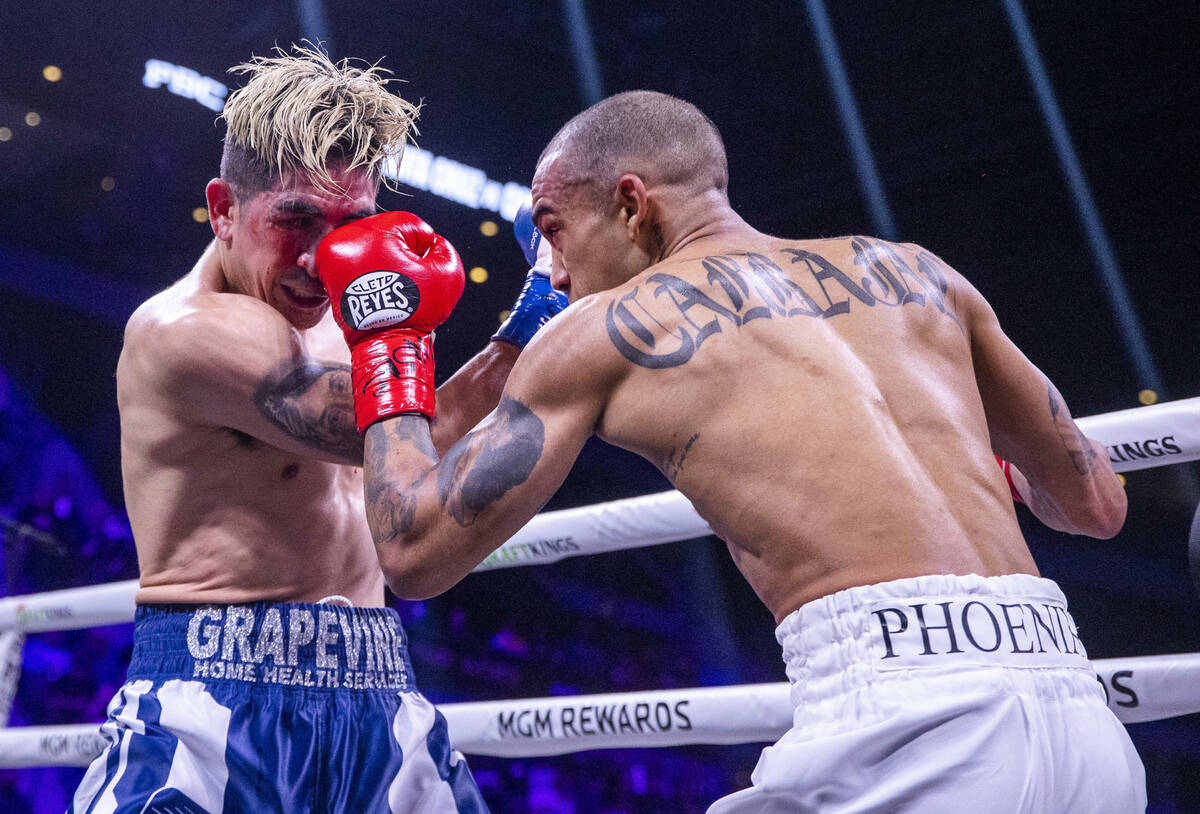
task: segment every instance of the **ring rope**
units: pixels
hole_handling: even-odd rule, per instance
[[[1110,460],[1115,470],[1121,472],[1138,470],[1200,459],[1200,396],[1079,418],[1076,423],[1084,434],[1099,441],[1108,447]]]
[[[792,726],[793,714],[787,682],[774,683],[655,691],[439,704],[455,747],[466,754],[514,757],[559,755],[592,749],[773,742]],[[1181,654],[1092,660],[1092,665],[1105,692],[1110,709],[1127,725],[1200,712],[1200,653]],[[0,768],[24,768],[34,766],[86,766],[108,744],[97,723],[0,729]]]
[[[687,499],[676,490],[594,505],[540,513],[473,570],[477,572],[521,565],[546,564],[569,557],[602,553],[701,537],[712,533],[707,523],[701,519]],[[133,621],[135,612],[134,598],[139,582],[134,579],[104,584],[0,598],[0,631],[40,632],[79,629]]]
[[[6,727],[22,669],[22,660],[25,635],[22,631],[4,630],[0,632],[0,728]]]

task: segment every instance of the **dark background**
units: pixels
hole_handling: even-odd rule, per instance
[[[236,87],[228,66],[318,31],[302,24],[298,3],[35,3],[6,3],[0,15],[0,122],[12,135],[0,144],[0,412],[3,416],[0,516],[45,530],[58,544],[7,534],[7,593],[84,585],[137,575],[122,508],[114,372],[124,320],[139,301],[186,273],[212,234],[191,216],[219,162],[221,126],[199,102],[141,84],[147,59],[160,59]],[[1134,368],[1000,0],[977,3],[830,3],[831,22],[901,240],[922,243],[964,273],[991,301],[1009,335],[1058,385],[1076,417],[1132,407],[1153,377]],[[713,538],[472,577],[442,598],[399,605],[412,630],[417,676],[435,700],[457,700],[784,680],[771,622]],[[1194,355],[1200,344],[1193,242],[1196,234],[1196,86],[1196,4],[1055,2],[1027,8],[1030,26],[1163,384],[1160,401],[1200,395]],[[716,122],[728,143],[732,203],[751,224],[769,233],[798,237],[878,232],[862,193],[804,3],[651,4],[611,0],[586,4],[604,94],[648,87],[692,100]],[[569,2],[463,3],[326,0],[324,34],[333,55],[379,59],[403,81],[402,96],[423,102],[419,146],[484,171],[493,180],[529,184],[537,154],[558,127],[587,103],[563,18]],[[1098,542],[1051,533],[1020,511],[1042,572],[1062,583],[1093,658],[1200,650],[1185,541],[1197,497],[1191,465],[1129,474],[1130,519],[1118,538]],[[498,811],[690,811],[747,782],[759,745],[592,753],[534,761],[471,760]],[[438,341],[439,376],[448,375],[484,344],[519,287],[525,269],[504,220],[421,191],[381,195],[382,207],[417,211],[491,276],[468,291]],[[98,720],[127,658],[128,625],[96,632],[31,636],[13,724]],[[1145,761],[1154,811],[1200,811],[1200,723],[1192,716],[1130,727]],[[593,441],[550,508],[585,504],[668,488],[649,465]],[[0,802],[60,810],[81,770],[0,772]],[[47,64],[62,68],[60,82],[42,79]],[[479,231],[487,218],[501,224],[495,238]],[[112,670],[97,687],[97,664]]]

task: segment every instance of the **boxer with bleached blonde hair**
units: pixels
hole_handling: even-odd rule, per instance
[[[403,629],[396,611],[385,606],[384,582],[365,517],[362,480],[363,438],[356,425],[350,358],[330,314],[330,303],[315,273],[316,248],[336,227],[385,218],[439,242],[439,252],[413,260],[429,273],[463,275],[455,249],[410,213],[376,213],[376,193],[413,133],[418,108],[394,93],[381,67],[333,60],[318,48],[298,47],[234,67],[247,81],[230,96],[223,115],[226,131],[220,174],[205,187],[213,239],[189,273],[141,305],[128,321],[117,376],[125,496],[141,569],[133,654],[127,682],[112,701],[103,731],[111,745],[92,763],[77,792],[71,811],[435,812],[487,810],[462,756],[450,746],[443,716],[416,690]],[[505,333],[429,395],[439,406],[433,445],[444,448],[492,409],[522,342]],[[411,255],[405,235],[386,231],[358,248]],[[513,308],[536,327],[548,304],[540,301]]]

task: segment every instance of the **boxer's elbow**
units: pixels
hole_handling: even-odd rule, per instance
[[[1098,441],[1084,438],[1090,444],[1095,464],[1090,469],[1091,480],[1090,487],[1094,531],[1091,536],[1101,539],[1110,539],[1119,533],[1126,520],[1128,502],[1122,477],[1113,470],[1106,447]]]
[[[453,584],[437,578],[437,575],[422,574],[411,570],[390,572],[385,570],[385,580],[390,590],[400,599],[407,601],[423,601],[437,596],[449,589]]]
[[[411,601],[425,600],[443,593],[455,584],[461,576],[450,570],[451,564],[447,558],[435,556],[439,547],[428,534],[417,537],[396,537],[384,542],[376,540],[376,547],[380,566],[389,589],[400,599]]]
[[[1027,504],[1036,517],[1049,527],[1070,534],[1087,536],[1098,539],[1109,539],[1118,534],[1125,522],[1127,507],[1126,495],[1114,473],[1110,481],[1095,479],[1084,489],[1073,495],[1055,495],[1030,483]]]
[[[1070,504],[1069,510],[1065,512],[1069,523],[1073,528],[1065,530],[1097,539],[1110,539],[1119,533],[1125,522],[1127,510],[1127,500],[1123,489],[1114,475],[1111,483],[1096,484],[1086,499]]]
[[[1117,535],[1123,527],[1127,512],[1127,497],[1123,488],[1114,476],[1112,485],[1100,490],[1091,503],[1090,510],[1086,519],[1087,526],[1084,534],[1099,539],[1109,539]]]

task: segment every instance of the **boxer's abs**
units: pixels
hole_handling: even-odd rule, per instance
[[[846,587],[923,574],[1035,572],[990,452],[986,422],[974,379],[967,332],[929,269],[921,273],[916,257],[893,256],[847,240],[774,243],[755,252],[727,253],[661,266],[659,276],[643,276],[614,299],[608,337],[630,363],[629,373],[606,408],[601,435],[654,461],[728,544],[738,567],[778,619],[807,601]]]
[[[354,468],[297,458],[228,430],[205,429],[188,438],[185,431],[158,446],[152,458],[140,437],[122,442],[126,500],[138,552],[141,587],[137,597],[138,604],[269,601],[315,601],[330,595],[344,595],[361,607],[382,604],[383,583],[365,520],[360,471]]]

